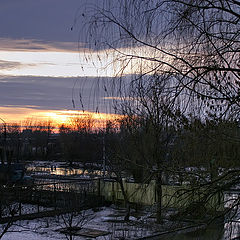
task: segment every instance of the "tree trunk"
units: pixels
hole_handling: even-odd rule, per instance
[[[117,179],[120,180],[117,182],[119,182],[121,189],[124,199],[124,201],[126,209],[126,213],[124,217],[125,222],[126,221],[129,221],[130,213],[130,203],[128,199],[128,197],[124,188],[123,182],[122,178]]]
[[[162,175],[162,172],[160,172],[157,174],[156,185],[157,201],[157,212],[156,219],[157,223],[162,223],[162,177],[161,179]]]

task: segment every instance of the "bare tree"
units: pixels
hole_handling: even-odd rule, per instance
[[[74,161],[79,162],[83,165],[84,170],[86,170],[87,164],[91,164],[96,163],[100,160],[99,157],[102,152],[102,144],[101,139],[98,133],[94,131],[94,121],[89,115],[77,118],[76,117],[72,119],[71,124],[67,125],[62,125],[60,128],[60,140],[62,145],[62,149],[64,157],[71,167]]]
[[[149,82],[149,86],[133,88],[130,96],[135,100],[133,101],[122,102],[122,108],[124,111],[125,116],[120,121],[120,128],[119,132],[115,137],[115,146],[113,139],[110,139],[110,146],[107,145],[107,154],[110,151],[107,162],[110,167],[110,172],[114,172],[117,181],[119,182],[127,207],[129,207],[129,199],[124,189],[122,180],[126,172],[134,177],[135,181],[145,183],[155,179],[158,199],[157,204],[157,221],[161,223],[162,217],[161,208],[162,210],[162,188],[163,172],[167,172],[170,165],[170,153],[175,133],[175,129],[172,124],[173,124],[171,117],[174,113],[169,111],[171,110],[165,106],[166,98],[159,98],[159,95],[162,94],[161,81],[159,81],[159,86],[155,81],[153,86],[150,79]]]
[[[85,225],[95,217],[93,215],[88,213],[84,210],[80,211],[75,211],[73,210],[68,213],[58,216],[58,219],[60,216],[60,224],[64,227],[60,229],[60,232],[64,233],[66,237],[67,240],[72,240],[75,238],[73,237],[76,232],[82,229]]]
[[[12,204],[11,201],[9,201],[8,197],[2,188],[2,186],[0,186],[1,192],[4,193],[0,200],[0,221],[3,217],[7,218],[7,221],[3,222],[0,227],[0,239],[2,239],[7,232],[9,232],[14,222],[14,217],[19,211],[19,207],[18,203],[17,205]]]
[[[218,117],[228,112],[228,116],[237,111],[239,104],[239,26],[239,1],[203,1],[195,0],[191,2],[178,0],[170,1],[166,0],[150,1],[106,1],[103,6],[89,12],[89,18],[88,39],[90,48],[100,50],[98,56],[101,63],[106,63],[105,57],[107,58],[121,83],[117,92],[121,95],[124,87],[123,82],[127,82],[124,76],[129,73],[133,76],[131,82],[140,76],[171,74],[172,78],[170,86],[172,87],[172,104],[181,101],[181,111],[188,107],[188,111],[199,115],[199,106],[204,107],[201,114],[209,116],[208,109],[216,108]],[[93,62],[97,61],[97,57],[92,57]],[[193,103],[189,108],[189,103]]]
[[[239,118],[240,82],[240,59],[239,42],[240,26],[239,22],[240,2],[233,0],[221,0],[207,1],[197,0],[187,1],[183,0],[115,1],[105,0],[103,5],[92,8],[84,16],[88,23],[88,47],[94,50],[92,55],[86,54],[86,60],[96,62],[98,58],[106,69],[110,65],[114,71],[115,77],[111,85],[107,86],[109,93],[114,100],[114,107],[121,113],[131,116],[134,121],[140,116],[151,121],[153,128],[153,134],[157,147],[155,153],[160,152],[160,139],[164,139],[161,134],[168,131],[171,125],[182,129],[197,118],[203,123],[209,120],[234,120]],[[220,184],[219,192],[236,183],[236,174],[231,175],[227,170],[226,175],[228,181],[222,180],[226,177],[218,176],[212,183],[212,189]],[[161,173],[163,160],[155,156],[155,163],[158,161],[157,172]],[[166,141],[166,149],[169,150],[170,141]],[[158,155],[167,157],[167,153]]]

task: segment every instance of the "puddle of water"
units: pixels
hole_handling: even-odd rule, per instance
[[[233,221],[223,224],[216,224],[212,225],[205,229],[199,229],[193,232],[183,233],[177,233],[169,235],[158,237],[160,238],[155,238],[153,239],[164,240],[170,240],[168,239],[175,240],[239,240],[240,238],[240,222],[238,221],[235,222]]]
[[[154,239],[165,240],[205,240],[220,240],[224,239],[223,236],[224,235],[223,230],[223,226],[213,226],[215,227],[210,227],[206,229],[200,229],[193,232],[183,233],[177,233],[160,237]]]
[[[103,171],[98,170],[94,170],[92,171],[80,169],[59,167],[51,167],[29,166],[28,168],[27,166],[27,171],[32,173],[34,174],[45,175],[49,174],[50,175],[67,176],[86,175],[92,175],[99,176],[103,175]]]

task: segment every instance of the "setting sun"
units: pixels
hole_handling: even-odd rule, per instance
[[[18,108],[18,111],[13,112],[8,108],[1,107],[0,110],[4,113],[1,115],[5,122],[10,124],[15,123],[19,124],[22,122],[23,126],[25,121],[40,122],[51,122],[53,126],[57,128],[62,125],[69,125],[73,124],[75,118],[76,119],[87,118],[92,120],[93,124],[93,128],[104,128],[107,120],[115,120],[120,118],[120,115],[115,114],[99,113],[95,113],[87,111],[67,110],[37,110],[29,108]]]

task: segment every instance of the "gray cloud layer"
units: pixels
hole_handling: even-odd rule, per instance
[[[10,0],[0,0],[0,27],[1,31],[0,36],[5,38],[22,39],[20,38],[33,39],[42,39],[48,41],[62,41],[73,42],[77,40],[76,31],[75,33],[70,31],[72,25],[74,21],[74,17],[77,10],[81,5],[83,1],[75,0],[41,0],[37,1],[31,0]]]
[[[86,9],[86,4],[101,4],[102,0],[10,0],[0,0],[0,50],[9,51],[15,50],[24,51],[53,51],[57,50],[70,51],[78,51],[78,43],[79,37],[84,40],[84,33],[80,31],[83,26],[83,22],[79,17]],[[102,86],[105,80],[101,78],[100,88],[98,79],[94,78],[65,78],[43,77],[22,77],[0,76],[0,102],[1,106],[10,106],[27,107],[32,106],[37,109],[73,109],[72,99],[72,95],[77,109],[82,109],[82,103],[85,110],[107,112],[109,108],[108,104],[110,100],[103,100],[107,95]],[[22,68],[23,64],[16,61],[6,61],[0,60],[0,69]],[[74,25],[73,32],[70,28]]]
[[[100,84],[98,79],[94,78],[70,78],[38,77],[26,76],[16,77],[0,76],[0,102],[2,107],[7,106],[12,106],[25,107],[34,106],[31,108],[57,110],[66,109],[73,109],[72,98],[77,109],[82,110],[82,109],[89,111],[96,111],[96,109],[102,112],[109,112],[109,109],[106,109],[106,103],[110,100],[104,100],[106,93],[102,84]],[[100,82],[104,82],[103,78]]]
[[[84,48],[83,44],[78,43],[74,42],[55,42],[43,40],[33,39],[18,39],[0,38],[0,50],[7,51],[69,51],[79,51],[79,47]]]
[[[23,64],[19,62],[9,61],[0,60],[0,69],[3,70],[3,69],[5,70],[9,70],[17,68],[20,68],[26,66],[33,66],[36,64]]]
[[[71,43],[85,42],[86,38],[85,34],[87,33],[86,28],[84,32],[85,21],[89,21],[82,15],[86,16],[89,9],[94,6],[102,6],[104,1],[105,0],[29,0],[0,0],[0,38],[9,39],[22,40],[18,42],[16,46],[19,49],[27,49],[29,48],[28,41],[22,41],[34,39],[35,42],[32,41],[32,45],[30,49],[42,50],[43,44],[47,44],[54,43],[54,47],[60,48],[71,49],[72,51],[72,46],[68,45]],[[61,42],[66,42],[66,44],[62,46]],[[74,49],[77,48],[75,44]]]

